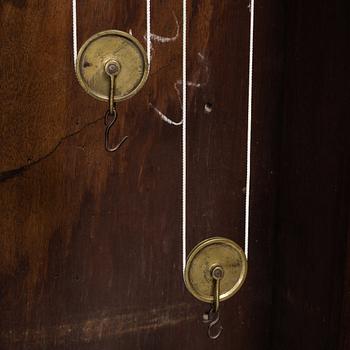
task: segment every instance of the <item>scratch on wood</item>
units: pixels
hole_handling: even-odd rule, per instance
[[[187,86],[194,88],[200,88],[207,85],[209,81],[209,68],[208,63],[205,57],[202,53],[199,52],[198,55],[199,60],[205,68],[205,79],[202,83],[197,83],[192,81],[188,81],[186,82]],[[173,120],[164,114],[161,110],[156,107],[151,103],[149,103],[149,106],[160,116],[162,120],[171,125],[177,126],[182,125],[182,120],[178,122],[173,121]],[[179,100],[181,111],[182,109],[182,91],[181,87],[183,83],[183,81],[181,80],[177,80],[174,84],[174,88],[176,92],[177,96]]]
[[[175,41],[178,39],[179,35],[179,23],[177,18],[174,12],[173,11],[173,15],[176,23],[176,32],[174,36],[170,37],[168,37],[157,35],[153,33],[151,33],[151,40],[155,41],[156,42],[166,43]]]
[[[194,309],[185,304],[177,304],[142,311],[116,314],[111,314],[101,313],[95,317],[75,323],[58,324],[54,326],[31,329],[13,330],[2,330],[0,334],[1,343],[12,344],[18,343],[23,344],[46,344],[89,343],[98,340],[120,336],[131,333],[154,330],[165,327],[169,327],[184,322],[195,320],[197,316]]]
[[[152,59],[154,48],[153,50],[152,42],[156,42],[165,43],[173,42],[177,40],[179,36],[179,32],[180,28],[178,19],[174,12],[172,11],[175,20],[176,26],[176,32],[174,36],[170,37],[163,36],[152,33],[150,33],[150,41],[151,59]],[[147,34],[144,35],[144,39],[147,43]]]
[[[151,103],[149,103],[149,106],[160,116],[162,120],[171,125],[173,125],[177,126],[181,125],[183,121],[176,122],[171,119],[164,114],[156,107]]]

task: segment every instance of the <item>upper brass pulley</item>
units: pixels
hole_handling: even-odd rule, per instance
[[[105,101],[109,101],[109,109],[106,114],[105,119],[106,126],[105,141],[107,151],[115,151],[125,141],[126,137],[115,147],[109,146],[109,131],[112,125],[116,122],[117,116],[116,107],[116,103],[127,99],[135,95],[144,85],[147,79],[149,72],[149,65],[146,53],[142,46],[137,39],[128,33],[117,30],[107,30],[96,34],[91,37],[84,43],[80,49],[77,57],[76,68],[77,77],[80,84],[87,93],[98,100]]]
[[[125,32],[117,30],[107,30],[96,34],[89,38],[81,47],[78,54],[76,67],[77,75],[79,82],[86,92],[95,98],[102,101],[109,101],[110,95],[110,79],[106,71],[106,65],[110,62],[115,62],[118,71],[115,81],[115,90],[113,98],[113,102],[119,102],[127,99],[135,95],[143,86],[147,79],[149,71],[149,67],[146,53],[142,46],[136,38]]]
[[[218,237],[214,237],[200,242],[190,253],[188,257],[184,273],[184,278],[185,284],[189,292],[198,300],[213,304],[211,310],[203,316],[204,323],[209,323],[208,334],[210,338],[214,339],[218,338],[223,328],[219,324],[219,306],[220,302],[232,297],[241,287],[245,280],[247,272],[247,261],[243,250],[234,242],[226,238]]]

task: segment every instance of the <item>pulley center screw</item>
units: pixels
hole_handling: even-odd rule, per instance
[[[112,63],[109,65],[108,64],[108,69],[109,73],[114,74],[112,73],[116,73],[118,69],[116,64]]]
[[[118,62],[114,60],[112,60],[106,63],[105,69],[106,73],[112,76],[113,76],[119,73],[120,70],[120,66]]]
[[[224,272],[223,268],[221,266],[217,266],[213,269],[212,274],[213,278],[217,280],[223,278]]]

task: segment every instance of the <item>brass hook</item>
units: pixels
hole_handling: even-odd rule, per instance
[[[216,312],[215,314],[215,318],[211,321],[208,327],[208,335],[210,339],[214,340],[218,338],[221,334],[223,330],[223,328],[221,324],[220,323],[220,319],[219,312]]]
[[[124,142],[125,142],[128,137],[129,136],[125,136],[115,147],[110,146],[110,142],[109,138],[110,134],[110,130],[117,120],[118,115],[116,109],[115,104],[112,109],[112,113],[109,108],[105,115],[105,123],[106,127],[105,132],[105,147],[106,151],[110,152],[114,152],[119,149]]]
[[[220,323],[219,306],[220,302],[220,280],[223,278],[224,272],[223,268],[220,266],[216,266],[212,269],[211,273],[214,283],[214,300],[213,305],[209,311],[203,315],[203,323],[209,323],[208,330],[208,335],[210,339],[214,340],[218,338],[221,334],[223,329],[222,325]]]
[[[221,324],[220,323],[220,318],[219,311],[215,311],[215,307],[212,307],[209,311],[209,312],[204,314],[203,317],[203,323],[209,323],[207,333],[209,338],[213,340],[218,339],[221,334],[223,330],[223,328]]]
[[[105,123],[106,127],[105,132],[105,147],[106,151],[110,152],[114,152],[120,148],[120,147],[128,137],[126,136],[114,147],[110,146],[109,137],[111,127],[112,127],[117,120],[118,115],[116,109],[116,105],[114,101],[115,81],[116,77],[120,71],[120,64],[115,60],[109,60],[105,65],[105,73],[109,76],[110,80],[109,106],[109,108],[105,115]],[[112,119],[109,121],[110,117]]]

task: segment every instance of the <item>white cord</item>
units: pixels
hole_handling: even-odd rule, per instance
[[[72,28],[73,50],[73,61],[74,67],[76,70],[77,52],[78,52],[77,45],[78,40],[77,39],[77,0],[72,0]],[[146,35],[147,47],[147,56],[148,62],[150,65],[151,59],[151,0],[146,0],[146,19],[147,25],[146,23],[147,28],[146,31],[147,31]]]
[[[182,92],[182,97],[183,102],[182,113],[182,158],[183,164],[182,199],[182,250],[182,259],[183,271],[185,270],[187,254],[186,253],[186,244],[187,240],[186,233],[186,177],[187,170],[186,165],[186,153],[187,147],[186,140],[186,125],[187,103],[187,68],[186,63],[187,41],[187,1],[183,0],[183,63]]]
[[[76,70],[77,52],[77,15],[76,0],[72,0],[72,27],[73,45],[73,61],[74,67]]]
[[[245,255],[248,260],[249,242],[250,201],[250,191],[251,169],[251,135],[252,119],[253,87],[253,71],[254,35],[254,0],[251,0],[250,7],[250,31],[249,62],[248,85],[248,109],[247,132],[247,163],[246,186],[245,215]]]
[[[147,21],[146,27],[147,27],[146,31],[147,49],[147,57],[149,65],[150,65],[151,61],[151,0],[146,0],[146,23]]]

